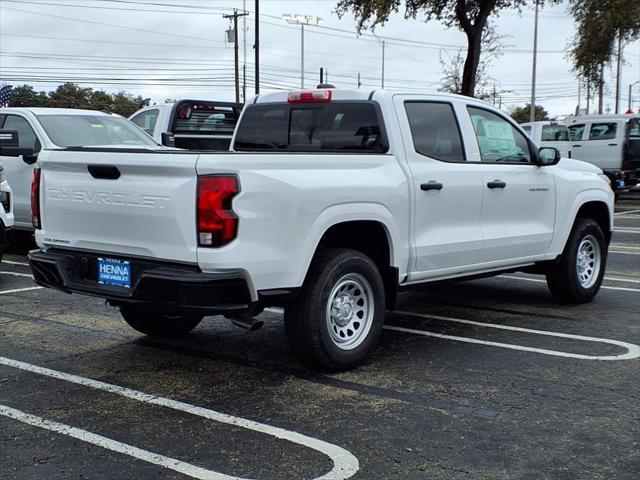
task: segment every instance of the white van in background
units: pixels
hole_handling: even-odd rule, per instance
[[[640,115],[596,115],[569,117],[565,119],[572,141],[573,157],[593,164],[603,169],[610,178],[615,191],[619,192],[637,185],[640,178]]]
[[[519,124],[521,127],[539,147],[553,147],[557,149],[561,152],[562,157],[568,158],[572,158],[572,150],[569,132],[566,125],[551,121],[537,121]]]

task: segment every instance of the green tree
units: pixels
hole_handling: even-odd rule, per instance
[[[90,108],[90,101],[93,91],[91,88],[82,88],[75,84],[70,82],[65,83],[65,84],[58,86],[56,90],[49,93],[49,107],[68,108],[74,108],[79,109],[86,108]]]
[[[640,38],[640,0],[571,0],[571,12],[577,24],[577,32],[571,43],[570,55],[576,72],[582,77],[599,85],[599,70],[603,65],[611,62],[618,36],[622,38],[623,45]]]
[[[530,110],[531,104],[529,103],[522,107],[518,107],[514,109],[510,112],[511,117],[518,123],[524,123],[529,122],[530,118]],[[535,121],[549,120],[548,113],[542,106],[536,104],[535,109]]]
[[[13,88],[12,95],[10,102],[11,106],[20,107],[44,107],[48,106],[48,102],[49,100],[45,92],[36,92],[32,86],[26,84]]]
[[[101,90],[98,90],[93,92],[90,98],[90,108],[96,110],[111,111],[112,109],[112,105],[113,101],[112,96]]]
[[[462,78],[460,91],[463,95],[474,96],[480,59],[482,51],[482,38],[491,16],[497,16],[500,11],[508,9],[519,9],[534,4],[534,0],[339,0],[337,11],[340,16],[351,11],[357,19],[359,31],[386,23],[391,14],[398,12],[403,4],[405,8],[405,18],[416,18],[423,15],[427,21],[437,20],[443,23],[448,28],[454,27],[460,29],[467,37],[467,51],[462,73]],[[537,0],[542,6],[545,2],[551,4],[558,3],[562,0]]]
[[[140,108],[144,100],[142,96],[135,97],[125,92],[121,92],[112,95],[112,112],[119,114],[125,117],[128,117]]]

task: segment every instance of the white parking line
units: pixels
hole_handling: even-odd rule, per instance
[[[156,396],[132,389],[50,369],[0,356],[0,365],[6,366],[103,391],[141,402],[168,408],[229,425],[246,429],[288,441],[318,451],[331,459],[334,465],[332,471],[314,480],[341,480],[351,478],[359,469],[358,459],[346,450],[336,445],[295,432],[281,428],[226,414],[163,397]],[[193,476],[199,479],[221,479],[238,477],[228,477],[223,474],[207,470],[209,476]]]
[[[27,266],[29,266],[29,263],[12,261],[8,260],[3,260],[2,263],[10,265]]]
[[[170,469],[196,479],[217,480],[232,480],[237,478],[215,472],[187,463],[107,438],[84,430],[29,414],[0,404],[0,415],[40,428],[58,433],[113,451],[133,457],[143,461]]]
[[[34,277],[30,274],[21,273],[5,271],[0,271],[0,275],[1,274],[12,276],[23,277],[29,278],[33,278]]]
[[[36,287],[31,287],[15,289],[0,291],[0,295],[4,295],[9,294],[37,290],[45,288],[40,286],[34,286]]]
[[[618,228],[614,228],[614,232],[623,233],[633,233],[635,234],[640,233],[640,229],[634,228],[628,227],[630,228],[620,227]]]
[[[542,283],[546,284],[546,280],[534,278],[514,276],[510,275],[501,275],[499,278],[527,281],[537,283]],[[640,289],[621,287],[617,287],[602,285],[601,288],[604,289],[620,291],[636,292],[640,292]],[[606,276],[604,280],[607,280]]]
[[[617,216],[621,216],[631,214],[640,213],[640,210],[628,210],[626,211],[618,212],[613,215]]]
[[[450,340],[524,351],[548,355],[587,360],[628,360],[640,357],[640,346],[625,342],[601,338],[555,332],[544,331],[506,325],[494,324],[434,315],[421,314],[403,311],[396,311],[397,314],[421,318],[452,322],[489,328],[543,335],[597,343],[603,343],[618,346],[627,350],[626,354],[598,356],[579,354],[498,342],[488,341],[466,337],[454,336],[390,325],[385,325],[384,329],[445,339]]]
[[[608,253],[622,254],[633,255],[640,255],[640,252],[625,251],[613,250],[609,250]]]

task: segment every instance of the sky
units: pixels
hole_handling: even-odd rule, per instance
[[[232,101],[234,97],[234,51],[225,34],[231,23],[223,15],[247,9],[245,34],[241,18],[239,31],[241,84],[246,64],[247,97],[254,93],[254,0],[204,0],[0,0],[0,85],[29,83],[39,90],[51,90],[64,81],[111,92],[124,91],[151,99],[151,103],[162,103],[168,98],[194,98]],[[381,88],[383,41],[385,88],[429,92],[438,90],[443,75],[440,59],[447,59],[466,49],[466,37],[456,28],[447,29],[438,21],[405,20],[403,10],[392,16],[386,25],[356,34],[356,20],[349,14],[340,19],[334,11],[338,0],[260,0],[260,69],[261,91],[299,89],[301,84],[301,27],[283,21],[283,14],[315,16],[322,19],[320,26],[306,26],[304,32],[304,76],[306,89],[318,84],[320,67],[328,71],[328,81],[338,88],[357,88],[360,73],[361,89]],[[575,34],[575,26],[565,4],[541,9],[539,18],[537,84],[537,102],[554,116],[572,115],[579,101],[579,83],[572,71],[566,52],[569,41]],[[533,7],[521,11],[503,11],[493,24],[504,45],[501,57],[488,66],[488,75],[505,112],[530,102],[534,19]],[[621,106],[626,110],[629,94],[629,84],[640,81],[640,40],[625,47],[621,83]],[[606,93],[603,108],[613,111],[615,103],[615,67],[605,71]],[[633,89],[633,110],[640,109],[640,86],[639,82]],[[585,108],[586,93],[582,87],[580,103]],[[243,57],[246,37],[246,63]]]

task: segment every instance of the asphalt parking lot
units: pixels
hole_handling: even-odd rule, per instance
[[[519,273],[461,283],[427,287],[400,294],[399,311],[387,315],[385,332],[369,363],[351,372],[328,375],[313,373],[292,354],[285,339],[280,311],[264,312],[265,327],[254,333],[243,332],[221,317],[213,317],[181,340],[153,341],[128,328],[117,312],[100,300],[34,288],[25,257],[29,242],[21,242],[8,254],[0,267],[0,479],[346,479],[636,479],[640,474],[640,294],[640,194],[625,196],[617,205],[616,225],[603,289],[592,303],[579,306],[554,305],[542,278]]]

